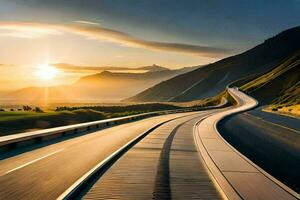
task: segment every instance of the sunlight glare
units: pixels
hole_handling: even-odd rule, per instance
[[[50,65],[46,64],[42,64],[44,65],[40,65],[38,70],[37,72],[37,76],[41,79],[46,80],[50,80],[56,77],[56,76],[58,72],[58,70],[54,67]]]

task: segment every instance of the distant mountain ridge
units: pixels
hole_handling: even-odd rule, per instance
[[[102,79],[105,80],[111,79],[128,80],[134,81],[143,80],[150,80],[163,79],[170,76],[176,75],[182,73],[187,72],[196,68],[190,67],[192,68],[183,68],[175,70],[171,70],[163,67],[150,66],[148,67],[144,67],[138,68],[136,69],[146,70],[148,71],[144,73],[140,73],[120,72],[112,72],[108,70],[103,71],[99,73],[86,76],[83,77],[78,80],[76,84],[81,84],[85,82],[93,81]]]
[[[184,102],[213,96],[225,89],[226,85],[241,78],[257,74],[261,74],[271,69],[284,59],[300,50],[300,26],[292,28],[282,32],[275,36],[266,40],[261,44],[241,54],[229,57],[208,65],[199,68],[184,74],[182,74],[158,84],[132,97],[124,101],[137,102],[166,101]]]
[[[134,68],[147,71],[148,72],[140,73],[133,73],[127,72],[127,68],[123,68],[126,72],[114,72],[106,71],[82,77],[78,81],[71,85],[55,86],[47,88],[41,87],[29,87],[14,91],[2,93],[0,98],[0,102],[8,101],[12,102],[33,103],[41,103],[45,101],[49,103],[76,102],[82,102],[86,103],[91,102],[117,102],[124,98],[129,97],[164,80],[166,80],[175,76],[192,70],[199,66],[191,67],[187,67],[173,70],[156,65]],[[69,65],[68,69],[76,68],[77,66]],[[85,69],[88,67],[82,67]]]
[[[149,72],[157,71],[161,71],[170,70],[169,68],[164,67],[154,64],[149,66],[135,67],[109,67],[111,66],[106,67],[94,66],[90,66],[76,65],[65,63],[53,63],[55,64],[50,64],[57,68],[67,70],[84,70],[103,71],[134,71],[139,70]]]

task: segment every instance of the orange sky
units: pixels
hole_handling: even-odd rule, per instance
[[[28,22],[0,22],[0,42],[7,50],[0,53],[1,69],[0,79],[4,84],[5,81],[13,87],[45,84],[41,78],[36,73],[41,65],[55,63],[72,63],[77,65],[81,65],[131,67],[137,67],[151,65],[154,63],[171,68],[174,68],[204,64],[214,61],[225,55],[224,50],[212,47],[168,42],[159,42],[150,40],[140,39],[125,33],[115,30],[105,28],[94,22],[79,21],[62,24],[56,24]],[[75,81],[80,77],[87,74],[96,72],[91,72],[58,70],[58,72],[53,79],[47,81],[48,85],[69,84]]]
[[[99,1],[65,0],[56,1],[52,0],[0,0],[0,70],[0,84],[6,83],[8,88],[17,82],[24,86],[42,84],[41,80],[35,75],[39,66],[48,63],[68,63],[77,65],[94,66],[138,67],[155,64],[171,68],[200,65],[207,64],[228,56],[242,52],[260,43],[265,39],[281,31],[299,24],[299,3],[295,0],[278,0],[271,3],[259,1],[246,2],[242,1],[225,2],[220,0],[214,1],[208,1],[190,0],[187,4],[186,0],[156,2],[147,0],[133,0],[130,4],[124,0],[103,0]],[[84,74],[81,70],[66,71],[62,69],[53,80],[51,84],[70,84]]]

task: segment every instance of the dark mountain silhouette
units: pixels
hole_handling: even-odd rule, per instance
[[[255,98],[259,101],[261,105],[270,104],[278,104],[288,106],[300,104],[300,52],[298,52],[286,59],[281,63],[273,69],[268,72],[264,74],[241,86],[241,89],[249,94]]]
[[[300,27],[295,27],[282,32],[279,34],[271,38],[266,40],[261,44],[241,54],[223,59],[217,62],[202,67],[190,72],[183,74],[162,82],[132,97],[125,100],[126,101],[138,102],[161,101],[179,101],[177,102],[189,101],[197,99],[210,97],[215,95],[225,89],[226,85],[232,82],[245,77],[261,74],[271,69],[285,59],[300,50]]]

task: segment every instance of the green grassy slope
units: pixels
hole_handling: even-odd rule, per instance
[[[258,100],[262,104],[268,104],[270,103],[290,105],[295,104],[300,104],[300,53],[296,53],[296,54],[290,57],[277,66],[272,70],[242,86],[241,89],[249,94]]]
[[[29,112],[9,112],[11,111],[0,112],[0,136],[12,134],[22,132],[35,130],[48,128],[67,125],[79,123],[104,119],[106,117],[103,113],[91,110],[76,110],[78,111],[48,112],[43,113]]]
[[[123,105],[124,106],[65,106],[57,107],[56,111],[52,110],[48,110],[44,112],[24,111],[12,111],[8,108],[0,109],[5,111],[0,111],[0,136],[33,130],[49,128],[60,126],[69,125],[79,123],[112,118],[125,116],[137,114],[154,111],[167,110],[182,108],[184,106],[169,104],[153,103],[151,104]]]
[[[273,69],[262,75],[245,84],[240,87],[241,89],[255,98],[259,101],[261,105],[267,105],[264,110],[297,117],[300,117],[300,51],[292,56],[285,60]]]
[[[214,96],[225,89],[226,85],[240,78],[262,73],[271,69],[277,64],[291,55],[300,50],[300,27],[296,27],[285,31],[267,40],[263,43],[241,54],[227,58],[200,68],[190,72],[180,75],[156,85],[126,100],[135,102],[140,101],[144,102],[151,101],[172,101],[181,102],[194,100]]]
[[[48,108],[45,112],[23,111],[19,111],[20,106],[14,106],[14,111],[9,111],[12,109],[7,106],[3,108],[0,108],[0,129],[0,136],[29,131],[73,124],[98,120],[138,114],[155,111],[178,109],[187,108],[205,109],[204,107],[217,105],[223,102],[222,98],[225,93],[221,95],[208,99],[185,103],[145,103],[141,104],[119,105],[97,105],[59,106]]]

